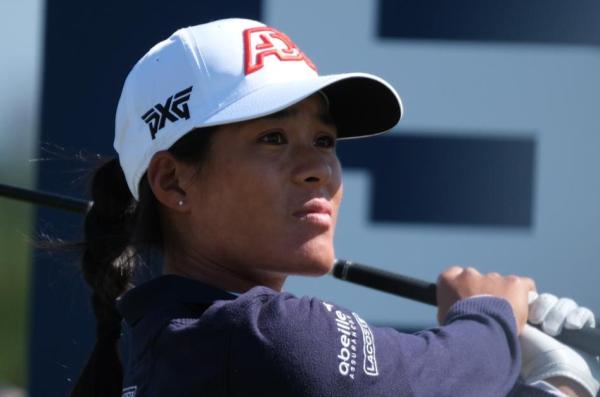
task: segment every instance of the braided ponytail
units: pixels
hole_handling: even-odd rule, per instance
[[[116,158],[105,163],[96,170],[91,182],[91,196],[93,204],[85,219],[84,229],[85,237],[83,244],[82,271],[85,280],[92,290],[91,303],[97,322],[97,339],[92,353],[69,397],[121,397],[123,378],[123,369],[119,353],[118,344],[121,331],[121,316],[115,305],[115,300],[130,287],[139,259],[139,254],[143,248],[155,248],[162,251],[163,241],[160,219],[160,207],[145,177],[141,179],[139,189],[139,202],[134,199],[127,185],[123,172]],[[191,131],[170,147],[169,152],[177,159],[184,162],[197,164],[198,168],[204,164],[216,126]]]
[[[135,221],[135,201],[129,191],[118,161],[114,158],[101,166],[94,175],[91,187],[93,206],[86,215],[84,229],[85,233],[84,250],[82,260],[82,269],[85,280],[92,290],[91,303],[97,322],[97,337],[94,349],[81,375],[72,392],[70,397],[120,396],[123,379],[123,371],[118,349],[118,342],[121,331],[121,317],[116,308],[114,302],[127,288],[135,266],[135,257],[129,246]]]

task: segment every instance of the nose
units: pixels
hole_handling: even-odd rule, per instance
[[[309,151],[305,151],[297,154],[297,163],[293,171],[293,179],[294,183],[311,188],[319,188],[327,185],[332,179],[334,171],[334,165],[332,160],[322,154]]]

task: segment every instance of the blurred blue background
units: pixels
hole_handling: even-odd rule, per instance
[[[74,160],[79,150],[111,155],[113,112],[128,69],[152,44],[166,37],[178,27],[233,16],[257,18],[287,33],[316,64],[321,74],[352,71],[370,72],[386,78],[399,92],[405,104],[405,118],[390,135],[371,140],[340,143],[339,153],[345,168],[345,195],[336,238],[337,256],[432,281],[442,269],[453,264],[474,266],[483,271],[524,274],[535,278],[539,290],[570,297],[600,313],[597,284],[600,280],[600,181],[595,175],[600,166],[600,120],[597,116],[600,99],[600,4],[590,0],[568,3],[551,0],[505,1],[479,0],[446,2],[377,0],[231,1],[204,4],[182,1],[81,4],[72,0],[3,0],[0,4],[0,140],[0,183],[28,186],[84,197],[87,165]],[[30,396],[64,396],[92,347],[93,329],[85,289],[79,279],[76,258],[33,253],[27,240],[41,232],[64,238],[78,238],[80,218],[44,208],[37,213],[27,205],[0,198],[0,319],[0,387],[28,389]],[[289,279],[286,289],[299,295],[314,295],[352,309],[371,322],[407,329],[435,325],[435,309],[326,277]]]

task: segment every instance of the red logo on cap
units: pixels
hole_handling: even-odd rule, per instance
[[[275,56],[281,61],[303,61],[314,70],[317,71],[316,67],[312,62],[292,41],[288,36],[271,27],[256,27],[244,30],[245,75],[247,75],[261,69],[264,65],[264,59],[268,56]]]

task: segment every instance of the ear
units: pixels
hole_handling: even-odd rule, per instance
[[[188,208],[186,197],[186,181],[188,181],[193,171],[191,166],[185,164],[175,159],[171,153],[167,151],[159,151],[153,157],[147,170],[147,177],[149,185],[158,201],[163,205],[178,212],[186,212]]]

